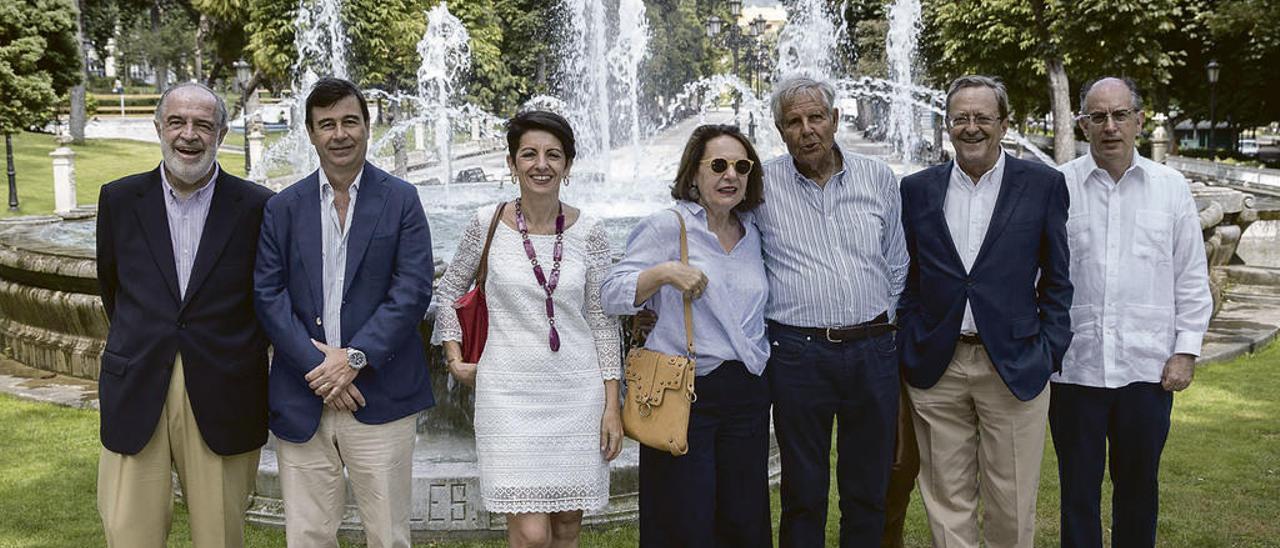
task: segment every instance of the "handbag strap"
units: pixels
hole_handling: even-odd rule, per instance
[[[693,358],[694,354],[693,318],[692,313],[692,298],[687,292],[683,292],[682,296],[688,357]],[[676,214],[679,221],[680,231],[680,259],[681,263],[687,266],[689,263],[687,236],[685,222],[679,211],[673,208],[671,211]]]
[[[692,313],[692,299],[686,292],[682,297],[688,355],[691,359],[694,355],[694,341],[692,324],[693,320]],[[669,210],[676,214],[680,228],[680,260],[682,264],[689,265],[686,227],[683,217],[678,210],[673,208]],[[639,338],[639,325],[634,319],[631,323],[631,345],[636,348]]]
[[[506,204],[504,200],[498,204],[493,215],[487,234],[481,257],[475,277],[475,286],[480,292],[484,292],[484,288],[487,275],[487,262],[489,254],[490,246]]]

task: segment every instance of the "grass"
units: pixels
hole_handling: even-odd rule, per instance
[[[1225,364],[1208,365],[1198,372],[1194,385],[1175,399],[1172,430],[1164,455],[1161,473],[1161,516],[1158,545],[1176,547],[1259,547],[1280,545],[1280,436],[1280,343],[1260,353]],[[26,401],[0,395],[0,547],[51,547],[104,545],[94,499],[98,447],[96,412],[64,408]],[[1051,441],[1046,446],[1038,503],[1037,547],[1058,545],[1058,483]],[[582,546],[628,547],[637,545],[637,528],[631,525],[586,531]],[[907,546],[929,547],[929,535],[919,497],[914,496],[907,521]],[[249,526],[247,537],[248,546],[284,546],[282,531]],[[190,546],[184,509],[178,504],[169,546]],[[503,539],[457,543],[422,544],[417,546],[503,547]],[[828,522],[828,546],[836,546],[838,515],[833,511]],[[1109,488],[1104,488],[1104,529],[1110,519]],[[773,497],[775,521],[778,515],[777,495]],[[830,508],[837,507],[833,490]]]
[[[98,139],[70,147],[76,152],[75,160],[77,203],[81,205],[94,204],[98,201],[99,190],[102,185],[124,176],[153,169],[160,162],[161,154],[157,144],[138,141],[111,139]],[[17,212],[12,212],[0,204],[0,218],[22,215],[50,214],[54,207],[52,160],[48,154],[58,147],[52,135],[24,132],[12,136],[17,189],[20,207]],[[222,167],[235,175],[243,176],[243,159],[239,156],[220,157]],[[0,203],[7,204],[7,186],[0,186],[0,192],[4,201]],[[7,185],[7,180],[0,185]]]

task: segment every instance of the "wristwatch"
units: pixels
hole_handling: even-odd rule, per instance
[[[346,350],[348,359],[348,363],[351,368],[357,371],[361,370],[367,363],[367,359],[364,353],[360,350],[353,348],[347,348]]]

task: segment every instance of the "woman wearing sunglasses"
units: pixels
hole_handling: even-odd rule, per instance
[[[767,471],[769,391],[763,373],[769,354],[763,314],[768,292],[759,236],[750,212],[762,202],[763,178],[758,156],[750,143],[734,125],[703,125],[694,130],[684,150],[672,192],[676,205],[642,220],[629,235],[625,257],[612,268],[601,289],[606,313],[624,315],[647,309],[657,313],[657,321],[644,347],[667,354],[682,354],[687,350],[682,295],[692,296],[697,398],[692,405],[688,431],[689,453],[679,457],[647,447],[640,448],[640,546],[645,547],[743,547],[772,546]],[[679,262],[679,223],[678,214],[687,228],[689,266]]]

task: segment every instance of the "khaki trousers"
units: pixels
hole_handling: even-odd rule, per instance
[[[937,384],[930,389],[907,388],[914,411],[914,423],[920,454],[920,489],[930,524],[934,547],[943,548],[975,548],[979,546],[978,503],[980,494],[984,508],[982,538],[987,548],[1033,547],[1037,489],[1045,439],[1050,393],[1047,389],[1026,403],[1014,397],[994,368],[983,346],[959,343],[951,363]]]
[[[317,430],[311,439],[303,443],[293,443],[278,439],[277,452],[285,515],[286,540],[289,548],[338,548],[337,535],[346,504],[346,474],[350,481],[368,546],[376,548],[406,548],[410,546],[409,519],[411,507],[412,457],[415,438],[416,414],[384,424],[371,425],[358,422],[351,413],[325,407]]]
[[[102,448],[99,463],[97,502],[108,546],[124,548],[148,548],[165,546],[171,522],[173,501],[172,469],[176,468],[188,508],[192,542],[194,548],[243,546],[244,515],[255,483],[260,450],[229,456],[218,455],[208,448],[200,434],[186,391],[181,355],[175,361],[162,413],[151,439],[137,455],[125,455]]]

